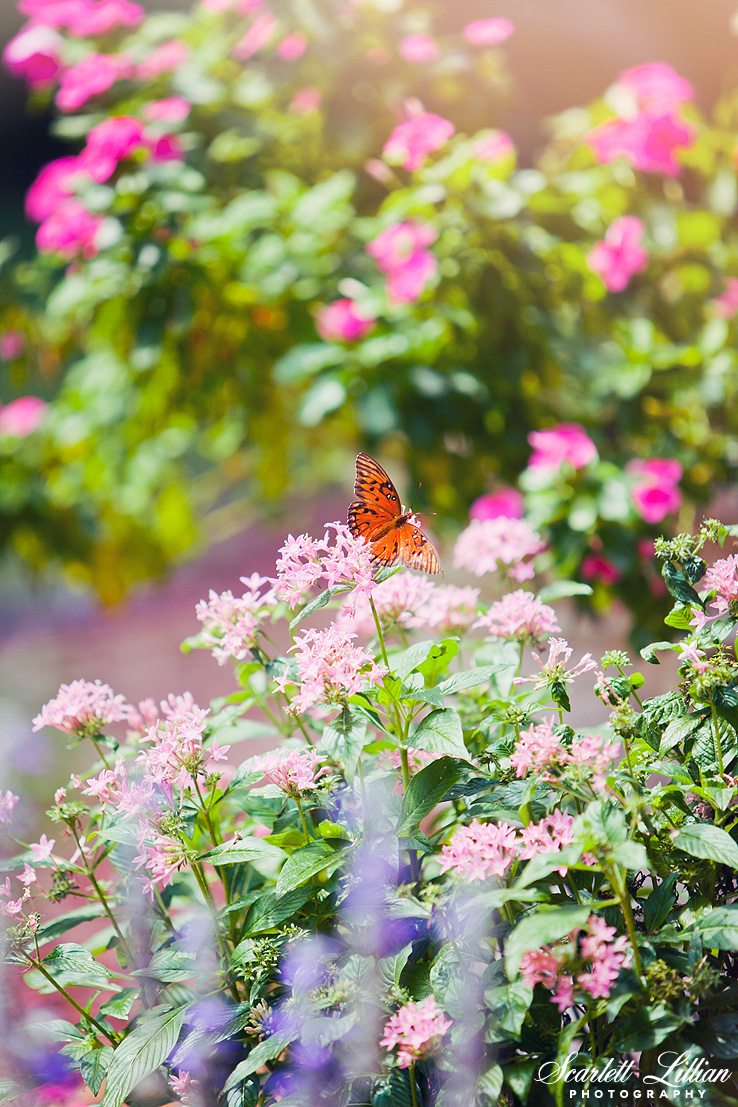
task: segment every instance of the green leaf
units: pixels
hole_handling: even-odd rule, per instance
[[[427,765],[412,777],[403,800],[399,825],[397,831],[398,836],[402,836],[413,830],[436,805],[463,774],[463,768],[450,757],[443,757]]]
[[[510,984],[501,985],[486,989],[484,995],[485,1002],[492,1016],[495,1031],[503,1031],[508,1035],[518,1038],[526,1015],[533,998],[533,988],[521,981]]]
[[[425,640],[414,644],[408,648],[390,656],[390,664],[392,673],[404,680],[419,665],[423,663],[437,646],[435,640]]]
[[[651,1007],[641,1007],[634,1014],[627,1017],[617,1026],[612,1041],[613,1047],[619,1052],[634,1052],[654,1048],[683,1026],[687,1019],[673,1013],[664,1004],[657,1004]]]
[[[494,1063],[478,1080],[476,1086],[476,1091],[479,1098],[479,1102],[486,1107],[493,1107],[497,1102],[502,1087],[503,1079],[503,1072],[501,1067]]]
[[[114,1054],[113,1048],[109,1046],[104,1046],[92,1050],[80,1060],[80,1073],[85,1083],[96,1096],[106,1075]]]
[[[549,604],[557,600],[564,598],[578,596],[587,596],[592,595],[593,590],[591,586],[583,583],[572,581],[558,581],[543,587],[538,593],[538,598],[543,602]]]
[[[675,846],[693,857],[711,860],[720,864],[726,864],[738,869],[738,845],[728,833],[720,828],[710,824],[692,824],[683,828],[674,841]]]
[[[344,765],[349,782],[353,779],[361,752],[365,741],[368,722],[365,716],[351,710],[346,704],[342,709],[338,717],[324,727],[321,743],[333,759]]]
[[[574,844],[560,850],[534,855],[526,864],[521,876],[515,881],[514,889],[523,889],[538,880],[548,876],[553,871],[566,866],[575,865],[580,861],[583,846]]]
[[[103,918],[101,909],[99,905],[93,904],[83,906],[56,917],[39,928],[37,936],[40,945],[58,937],[80,924]]]
[[[139,995],[139,990],[135,988],[125,988],[120,992],[100,1007],[100,1013],[106,1017],[113,1017],[121,1019],[127,1018],[134,1003]]]
[[[280,872],[276,887],[276,895],[278,899],[290,891],[305,883],[311,877],[329,867],[333,869],[342,862],[344,852],[349,843],[341,839],[325,839],[313,842],[294,853],[285,863]]]
[[[684,630],[691,629],[691,622],[694,616],[691,606],[677,603],[673,607],[664,620],[667,625],[676,629],[680,629]]]
[[[11,1102],[21,1096],[23,1089],[12,1080],[0,1078],[0,1104]]]
[[[662,568],[662,576],[669,592],[680,604],[698,608],[704,611],[704,603],[690,583],[685,575],[674,562],[666,560]]]
[[[296,888],[277,899],[274,892],[266,892],[249,910],[244,923],[243,937],[249,937],[269,930],[290,918],[312,897],[314,891],[310,886]]]
[[[514,977],[518,971],[523,954],[528,951],[537,949],[544,945],[562,937],[575,927],[583,927],[591,911],[591,907],[572,905],[550,909],[542,909],[522,920],[509,934],[505,942],[505,958],[506,970],[509,977]]]
[[[738,949],[738,906],[731,905],[714,909],[700,918],[697,925],[704,947],[712,949],[721,949],[734,950]]]
[[[657,665],[661,663],[656,655],[657,651],[673,650],[677,648],[675,644],[668,641],[662,640],[660,641],[651,643],[640,650],[640,655],[646,662]]]
[[[228,1091],[246,1077],[255,1072],[270,1060],[276,1059],[291,1042],[295,1040],[296,1034],[278,1032],[271,1035],[253,1048],[245,1060],[238,1064],[228,1078],[224,1086],[224,1091]],[[102,1107],[106,1107],[105,1102]]]
[[[640,843],[628,839],[626,842],[618,843],[612,852],[612,858],[620,865],[632,872],[636,872],[640,870],[648,869],[648,856],[645,847]]]
[[[350,590],[348,585],[341,584],[332,586],[322,592],[305,606],[290,622],[290,630],[292,630],[306,618],[326,606],[335,595]]]
[[[653,934],[663,923],[676,902],[676,895],[674,888],[678,878],[678,874],[672,873],[656,887],[655,887],[644,903],[643,908],[644,919],[649,934]]]
[[[96,962],[89,951],[77,943],[62,943],[54,948],[43,960],[43,965],[59,984],[93,987],[110,987],[111,972],[103,965]]]
[[[148,1017],[127,1036],[116,1049],[108,1071],[105,1093],[101,1107],[121,1107],[125,1099],[141,1080],[156,1070],[169,1055],[177,1043],[186,1011],[186,1004],[160,1013],[149,1012]]]
[[[495,665],[480,666],[454,674],[442,681],[438,686],[440,692],[444,695],[452,694],[462,690],[480,685],[487,682],[494,673],[507,670],[507,665]]]
[[[423,718],[417,727],[410,735],[408,741],[409,746],[429,752],[447,754],[468,760],[468,754],[463,739],[463,730],[460,717],[457,711],[447,708],[433,711]]]
[[[284,857],[284,851],[262,839],[261,838],[238,838],[222,844],[202,855],[199,860],[209,862],[214,865],[220,866],[243,863],[248,863],[258,860],[274,860]]]

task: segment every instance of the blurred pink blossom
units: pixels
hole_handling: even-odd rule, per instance
[[[0,333],[0,359],[7,361],[14,360],[21,356],[25,347],[25,336],[23,332],[17,329],[10,329]]]
[[[643,222],[635,216],[624,216],[614,220],[607,228],[604,241],[596,243],[588,254],[587,263],[590,269],[600,276],[607,289],[612,292],[620,292],[626,288],[632,276],[640,272],[648,266],[649,254],[640,243],[646,231]]]
[[[308,114],[318,110],[322,103],[322,94],[319,88],[315,86],[305,86],[296,92],[289,104],[289,110],[298,115]]]
[[[733,318],[738,310],[738,277],[728,277],[724,279],[726,287],[722,294],[711,301],[711,306],[714,314],[721,318],[728,319]]]
[[[305,51],[308,41],[306,36],[300,32],[293,32],[281,40],[277,47],[277,54],[282,60],[289,61],[297,60]]]
[[[438,1007],[434,996],[430,995],[420,1002],[410,1001],[387,1021],[384,1028],[384,1035],[379,1044],[383,1046],[389,1051],[399,1044],[398,1063],[399,1068],[407,1068],[418,1059],[432,1054],[438,1047],[441,1039],[453,1024]]]
[[[315,788],[319,779],[329,771],[327,767],[320,764],[318,753],[313,749],[300,749],[294,750],[278,749],[261,756],[252,757],[251,766],[255,771],[262,772],[269,780],[288,795],[293,796]]]
[[[511,578],[519,582],[530,579],[534,576],[534,569],[529,559],[546,549],[546,544],[525,520],[500,516],[495,518],[473,519],[457,538],[453,553],[453,563],[455,568],[467,570],[478,577],[505,569]]]
[[[646,460],[632,459],[626,466],[626,470],[637,478],[631,489],[631,496],[636,510],[643,520],[650,524],[659,523],[668,515],[678,510],[682,501],[682,494],[679,485],[683,472],[682,464],[673,459],[652,459]]]
[[[33,18],[34,23],[65,29],[74,37],[97,37],[102,36],[119,27],[135,27],[143,20],[145,12],[142,6],[130,0],[20,0],[19,10]]]
[[[515,154],[515,147],[513,141],[505,131],[495,130],[477,138],[474,143],[473,150],[475,158],[480,161],[488,163],[494,163]]]
[[[488,610],[475,621],[474,627],[484,629],[489,636],[518,641],[538,641],[561,629],[557,623],[554,610],[533,594],[522,589],[507,594],[490,606]]]
[[[498,17],[475,20],[464,27],[464,35],[467,41],[475,45],[488,46],[495,46],[507,40],[514,32],[514,26],[510,20]]]
[[[428,154],[441,148],[455,134],[455,127],[451,122],[433,113],[424,111],[395,126],[381,153],[393,164],[401,164],[406,170],[413,172],[422,168]]]
[[[23,396],[0,408],[0,435],[19,437],[26,437],[36,430],[44,418],[47,408],[46,402],[37,396]]]
[[[19,797],[7,789],[4,793],[0,791],[0,823],[7,823],[11,821],[14,809],[19,800]]]
[[[694,97],[694,89],[691,83],[681,76],[668,64],[661,62],[652,62],[629,68],[619,75],[617,84],[628,89],[641,105],[656,102],[664,107],[672,107],[682,102],[691,101]]]
[[[61,71],[63,66],[62,57],[64,39],[51,27],[40,24],[29,24],[7,43],[2,54],[2,62],[13,76],[26,79],[31,88],[47,85],[53,81]]]
[[[519,519],[523,517],[523,496],[518,490],[511,487],[500,488],[497,492],[485,494],[475,500],[472,504],[469,511],[470,519],[476,519],[483,520],[500,518]]]
[[[345,342],[350,343],[358,341],[367,335],[375,325],[375,321],[364,314],[356,303],[350,299],[341,299],[321,308],[317,315],[316,324],[318,333],[323,340],[329,342]]]
[[[88,55],[75,65],[65,70],[61,76],[59,90],[56,97],[56,104],[64,113],[79,110],[92,97],[105,93],[119,80],[130,76],[133,69],[130,59],[123,54],[105,54],[96,53]]]
[[[622,156],[636,169],[651,173],[660,173],[667,176],[678,176],[682,169],[675,155],[679,149],[688,148],[694,143],[696,136],[695,128],[677,116],[672,109],[664,110],[660,106],[646,107],[631,119],[616,118],[604,121],[588,133],[586,139],[599,163],[607,164]]]
[[[717,592],[714,604],[719,614],[725,613],[738,597],[738,555],[730,555],[724,559],[719,559],[707,569],[703,582],[706,589]]]
[[[232,51],[233,57],[240,61],[246,61],[270,43],[276,31],[278,24],[276,19],[270,12],[266,11],[257,14],[247,31],[234,47]]]
[[[142,121],[132,116],[112,116],[95,125],[88,133],[86,146],[79,156],[80,164],[93,180],[99,183],[107,181],[113,174],[117,168],[119,161],[129,157],[137,151],[147,147],[145,126]]]
[[[36,243],[40,252],[56,252],[67,261],[81,254],[86,259],[94,257],[98,253],[97,238],[103,222],[103,217],[90,212],[74,199],[69,199],[61,203],[40,225],[36,234]]]
[[[138,65],[136,69],[137,78],[144,81],[150,81],[164,73],[174,71],[187,61],[190,53],[190,47],[184,42],[177,39],[172,39],[164,42],[153,49]]]
[[[152,122],[181,123],[188,117],[191,111],[191,103],[180,95],[147,102],[143,108],[143,116],[147,121]]]
[[[398,48],[401,56],[411,64],[426,64],[437,60],[439,53],[436,41],[426,34],[419,33],[406,36],[401,40]]]
[[[412,302],[418,298],[437,271],[437,259],[426,247],[435,241],[437,234],[432,225],[404,222],[388,227],[366,246],[367,253],[375,259],[379,268],[388,275],[387,286],[388,297],[392,303]]]
[[[46,834],[42,834],[39,842],[29,844],[29,848],[33,856],[34,863],[50,859],[55,843],[55,839],[48,840]]]
[[[122,695],[116,695],[107,684],[77,680],[67,684],[62,684],[56,697],[49,701],[33,721],[33,731],[39,730],[46,725],[80,737],[96,737],[108,723],[128,720],[131,709]]]
[[[529,432],[528,440],[534,451],[528,463],[530,468],[559,470],[565,462],[577,470],[583,468],[597,457],[597,451],[594,443],[580,424],[572,423],[562,423],[549,429]]]
[[[600,554],[588,553],[582,559],[580,570],[583,580],[599,580],[606,584],[615,584],[622,576],[622,572],[612,560]]]
[[[74,194],[74,179],[84,179],[87,174],[79,156],[67,156],[53,161],[42,168],[26,194],[25,209],[29,218],[39,222],[51,215],[60,203]]]

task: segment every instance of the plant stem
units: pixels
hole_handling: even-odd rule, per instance
[[[76,828],[70,821],[69,825],[77,846],[85,872],[121,944],[123,950],[130,964],[134,963],[133,953],[123,934],[106,898],[84,853]]]
[[[719,772],[722,777],[724,774],[724,766],[721,743],[719,725],[714,701],[711,697],[711,709],[713,728],[714,746]]]
[[[305,814],[299,796],[295,795],[294,798],[298,808],[301,819],[304,832],[308,841],[311,841],[312,836],[311,836]]]
[[[58,983],[41,962],[26,953],[29,963],[43,975],[77,1012],[94,1026],[100,1034],[106,1038],[114,1047],[117,1043],[117,1037],[109,1031],[76,1001],[62,985]]]
[[[608,877],[622,909],[633,953],[635,971],[639,979],[643,980],[643,970],[637,940],[637,934],[628,891],[622,874],[617,866],[613,865],[608,871]]]
[[[415,1076],[416,1061],[413,1061],[410,1066],[409,1071],[409,1075],[411,1087],[412,1107],[419,1107],[417,1098],[417,1094]]]
[[[97,752],[101,759],[106,769],[110,770],[111,766],[106,757],[101,747],[96,738],[93,738],[92,740]]]

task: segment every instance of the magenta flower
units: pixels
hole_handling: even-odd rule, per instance
[[[52,214],[60,203],[74,195],[75,189],[75,181],[86,178],[86,173],[79,157],[69,156],[54,160],[42,168],[26,194],[25,203],[26,213],[30,219],[40,222]]]
[[[233,57],[240,61],[248,60],[270,43],[277,29],[277,21],[271,13],[265,11],[256,15],[248,30],[235,46],[232,51]]]
[[[91,98],[105,93],[119,80],[130,76],[132,72],[132,62],[123,54],[116,55],[95,53],[87,55],[80,62],[64,71],[56,98],[56,104],[64,113],[78,110]]]
[[[606,584],[615,584],[622,576],[622,572],[614,562],[608,558],[596,553],[588,553],[583,557],[580,568],[580,573],[584,580],[599,580]]]
[[[678,117],[673,110],[663,110],[657,106],[642,109],[633,119],[614,118],[603,122],[589,132],[586,139],[599,163],[607,164],[622,156],[636,169],[651,173],[660,173],[667,176],[677,176],[682,169],[675,155],[679,149],[688,148],[694,143],[696,136],[695,128]]]
[[[455,134],[455,127],[451,122],[433,113],[423,111],[395,127],[383,148],[382,153],[391,164],[400,164],[411,173],[422,168],[428,154],[441,148]]]
[[[96,737],[110,723],[128,720],[131,709],[122,695],[116,695],[107,684],[78,680],[67,684],[62,684],[56,697],[47,703],[33,721],[33,731],[39,730],[44,726],[49,726],[80,737]]]
[[[289,110],[295,114],[302,115],[311,113],[319,109],[322,103],[322,94],[319,88],[315,86],[305,86],[296,92],[289,105]]]
[[[678,485],[683,473],[682,465],[674,459],[651,459],[643,461],[635,459],[626,464],[626,470],[637,478],[631,489],[631,497],[636,510],[643,520],[650,524],[659,523],[668,515],[678,510],[682,501],[682,493]]]
[[[119,27],[135,27],[143,20],[145,13],[143,8],[132,0],[21,0],[18,6],[20,11],[32,17],[34,23],[65,29],[74,37],[100,37]]]
[[[561,629],[556,620],[555,612],[534,595],[521,589],[506,595],[491,605],[487,612],[476,620],[474,627],[484,629],[489,636],[522,642],[527,641],[536,642]]]
[[[204,625],[203,641],[212,648],[213,655],[221,665],[229,658],[243,661],[257,645],[261,627],[274,610],[276,599],[273,590],[262,591],[263,585],[270,583],[268,579],[255,574],[250,578],[240,578],[247,588],[241,597],[234,597],[230,590],[219,594],[210,589],[208,600],[200,600],[196,606],[196,617]]]
[[[165,73],[174,71],[187,61],[190,54],[190,48],[185,42],[175,39],[171,39],[160,44],[151,51],[138,65],[136,69],[136,75],[139,80],[150,81]]]
[[[295,652],[299,691],[292,699],[290,710],[294,713],[302,713],[317,705],[343,704],[353,695],[381,683],[387,669],[378,664],[363,647],[353,646],[352,641],[356,635],[332,623],[326,630],[311,629],[303,633],[291,649]],[[287,684],[298,683],[287,676],[276,680],[280,690],[284,691]]]
[[[277,54],[282,60],[289,61],[297,60],[305,51],[308,41],[305,35],[300,32],[293,32],[281,40],[277,47]]]
[[[503,43],[514,33],[514,26],[510,20],[498,17],[475,20],[464,27],[464,36],[470,44],[485,46],[494,46]]]
[[[0,359],[7,361],[15,360],[21,356],[25,347],[25,336],[22,331],[15,329],[11,329],[0,333]]]
[[[89,131],[86,145],[79,158],[81,164],[92,179],[99,183],[107,181],[114,173],[120,160],[130,157],[137,151],[147,147],[145,127],[141,120],[131,116],[113,116],[102,121]]]
[[[367,253],[375,259],[379,268],[388,275],[387,294],[391,302],[398,303],[413,302],[420,296],[427,284],[435,275],[438,267],[436,257],[426,248],[436,240],[437,234],[434,228],[428,224],[405,222],[389,226],[366,246]]]
[[[725,280],[726,287],[722,294],[711,301],[712,309],[715,315],[721,318],[728,319],[733,318],[738,310],[738,278],[734,277],[727,277]]]
[[[3,64],[13,76],[26,79],[31,88],[42,87],[52,82],[63,69],[62,53],[65,40],[51,27],[38,24],[29,24],[7,43],[2,54]]]
[[[90,212],[74,199],[69,199],[61,203],[41,224],[37,231],[36,241],[39,251],[57,253],[65,260],[69,260],[81,254],[86,260],[94,257],[98,251],[97,238],[103,222],[103,217]]]
[[[11,821],[14,809],[19,800],[19,797],[7,789],[4,793],[0,792],[0,823],[7,823]]]
[[[399,1045],[398,1064],[400,1068],[407,1068],[420,1058],[428,1056],[437,1050],[441,1039],[453,1024],[438,1007],[434,996],[430,995],[420,1002],[411,1001],[404,1006],[387,1021],[384,1028],[384,1035],[379,1044],[383,1046],[389,1051]]]
[[[454,568],[465,569],[478,577],[505,569],[512,579],[521,582],[534,577],[534,569],[529,559],[546,549],[546,544],[525,520],[499,516],[495,518],[473,519],[468,526],[457,538],[453,553]]]
[[[493,493],[485,494],[474,501],[471,506],[469,512],[470,519],[486,520],[499,518],[520,519],[523,515],[523,495],[517,490],[510,487],[504,487]]]
[[[17,399],[0,409],[0,435],[4,435],[16,437],[26,437],[35,431],[43,420],[47,409],[47,403],[39,397],[31,396],[25,396]]]
[[[326,342],[343,342],[350,343],[359,341],[373,329],[375,321],[364,314],[356,303],[350,299],[341,299],[321,308],[317,315],[316,326],[320,337]]]
[[[255,771],[259,771],[286,794],[293,797],[315,788],[320,777],[329,772],[327,766],[321,766],[317,752],[313,749],[302,749],[294,750],[278,749],[261,756],[257,756],[251,759],[251,765]]]
[[[652,62],[630,68],[621,73],[617,83],[631,92],[640,105],[656,103],[667,109],[694,98],[694,89],[691,83],[677,73],[670,65],[660,62]]]
[[[469,826],[457,827],[449,843],[443,846],[440,863],[441,873],[451,871],[469,880],[486,879],[491,876],[504,876],[517,855],[518,849],[516,830],[507,823],[482,824],[474,818]]]
[[[500,130],[494,130],[477,137],[473,146],[474,157],[480,161],[488,163],[495,163],[501,160],[515,155],[515,147],[513,141],[507,133]]]
[[[427,64],[437,60],[439,53],[436,42],[426,34],[419,33],[407,36],[401,40],[398,48],[401,56],[411,64]]]
[[[528,441],[534,450],[528,464],[530,468],[548,469],[557,471],[566,463],[577,469],[581,469],[597,458],[597,450],[594,443],[580,424],[570,423],[563,423],[549,429],[529,432]]]
[[[183,122],[189,115],[191,111],[191,103],[182,96],[174,96],[152,101],[145,104],[143,108],[143,117],[150,122],[165,122],[171,124]]]
[[[604,240],[594,245],[587,258],[588,267],[600,276],[608,290],[612,292],[620,292],[626,288],[632,276],[642,271],[648,265],[649,255],[640,243],[646,230],[643,222],[635,216],[623,216],[613,221],[607,229]]]

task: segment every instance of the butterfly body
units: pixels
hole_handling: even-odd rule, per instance
[[[418,526],[413,521],[413,512],[403,510],[394,485],[382,467],[368,455],[360,452],[356,462],[355,501],[350,505],[348,513],[348,527],[353,536],[363,538],[370,545],[374,562],[379,567],[387,567],[397,564],[429,573],[441,573],[441,564],[436,550]]]

